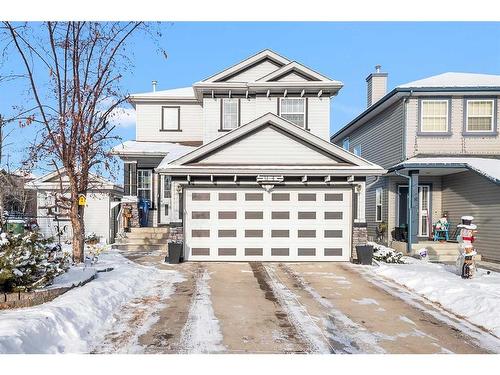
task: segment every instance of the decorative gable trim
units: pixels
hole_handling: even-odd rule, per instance
[[[258,64],[266,60],[270,61],[277,66],[277,69],[289,63],[291,61],[284,57],[268,49],[266,49],[228,68],[205,79],[200,82],[207,83],[222,82],[253,67]]]
[[[333,80],[295,61],[293,61],[277,70],[263,77],[258,80],[260,82],[274,82],[292,73],[297,74],[305,78],[309,81],[327,81],[332,82]]]

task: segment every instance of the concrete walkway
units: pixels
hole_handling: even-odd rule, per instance
[[[127,352],[129,347],[123,342],[123,336],[138,337],[134,352],[157,353],[476,353],[500,352],[500,340],[432,304],[385,280],[371,277],[366,267],[343,263],[186,263],[178,265],[164,265],[160,252],[154,253],[137,252],[124,254],[136,262],[180,271],[186,280],[177,284],[174,294],[163,301],[160,292],[155,305],[162,308],[149,312],[141,310],[141,314],[154,316],[146,326],[138,324],[130,325],[129,334],[120,334],[120,340],[113,345],[108,344],[102,347],[113,348],[117,352]],[[105,339],[112,343],[116,334],[110,332]]]

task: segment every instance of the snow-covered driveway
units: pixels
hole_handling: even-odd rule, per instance
[[[500,352],[500,340],[475,325],[456,316],[407,289],[375,273],[373,268],[337,263],[186,263],[179,265],[162,264],[162,255],[156,252],[126,253],[133,263],[116,253],[108,253],[103,259],[116,267],[114,271],[102,274],[95,281],[69,292],[50,303],[29,309],[0,312],[0,353],[23,352],[66,353],[82,352],[105,353],[451,353],[473,353]]]

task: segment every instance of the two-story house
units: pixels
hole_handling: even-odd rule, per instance
[[[125,142],[112,150],[124,161],[124,203],[136,208],[137,202],[146,199],[152,203],[148,226],[181,226],[184,233],[184,259],[196,260],[350,260],[353,242],[367,232],[364,223],[364,188],[366,177],[380,175],[383,169],[329,142],[330,102],[342,87],[341,83],[269,50],[265,50],[189,87],[132,95],[131,100],[137,113],[136,140]]]
[[[459,73],[446,73],[401,85],[386,94],[387,76],[377,65],[376,71],[367,77],[368,108],[332,136],[330,141],[387,169],[388,173],[384,177],[368,181],[366,199],[366,215],[370,237],[375,238],[380,235],[381,223],[387,224],[384,242],[400,246],[402,240],[409,251],[415,251],[423,247],[422,242],[428,241],[433,231],[433,226],[443,215],[447,215],[450,223],[449,235],[451,240],[462,215],[473,215],[478,226],[478,239],[476,246],[483,259],[500,261],[500,138],[498,132],[500,85],[500,76],[494,75]],[[454,250],[440,260],[451,260],[457,256]],[[439,253],[439,245],[429,245]]]

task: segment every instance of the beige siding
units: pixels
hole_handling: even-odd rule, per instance
[[[274,97],[259,96],[254,100],[256,100],[256,104],[255,113],[256,118],[263,116],[264,114],[271,113],[277,114],[278,98]]]
[[[500,191],[500,186],[473,172],[463,172],[457,174],[449,175],[443,177],[443,210],[448,212],[453,228],[460,222],[460,217],[464,215],[471,215],[475,218],[474,222],[478,227],[477,242],[474,244],[478,251],[483,257],[484,260],[489,260],[500,261]]]
[[[270,63],[272,62],[266,60],[234,76],[227,80],[229,82],[250,82],[255,81],[262,77],[275,71],[280,68],[276,64]]]
[[[137,121],[136,128],[136,141],[166,141],[171,142],[194,141],[199,141],[203,140],[202,119],[203,108],[197,104],[192,104],[164,103],[162,104],[152,103],[146,104],[136,104]],[[182,131],[160,131],[161,127],[162,105],[180,106],[180,127]]]
[[[329,142],[330,130],[330,97],[308,97],[308,126],[311,133]]]
[[[309,80],[300,75],[297,74],[293,72],[290,73],[280,78],[278,81],[283,82],[302,82],[309,81]]]
[[[408,158],[420,154],[437,154],[450,155],[465,154],[469,155],[500,154],[500,136],[475,136],[463,135],[464,119],[464,96],[453,96],[451,100],[451,114],[450,125],[452,134],[447,136],[439,136],[417,135],[419,127],[419,97],[414,97],[408,100],[407,127],[407,139],[406,150]],[[500,115],[500,106],[497,105],[497,122]]]
[[[219,132],[220,126],[220,113],[221,99],[203,98],[203,143],[207,143],[225,133]]]
[[[288,163],[299,165],[330,164],[337,164],[334,160],[324,155],[269,127],[267,127],[214,154],[203,159],[202,163],[207,164],[271,164],[275,165],[277,162],[281,164]]]
[[[241,125],[244,125],[250,122],[256,118],[256,100],[253,98],[245,99],[247,98],[242,98],[240,101],[240,112],[241,110],[240,117]]]

